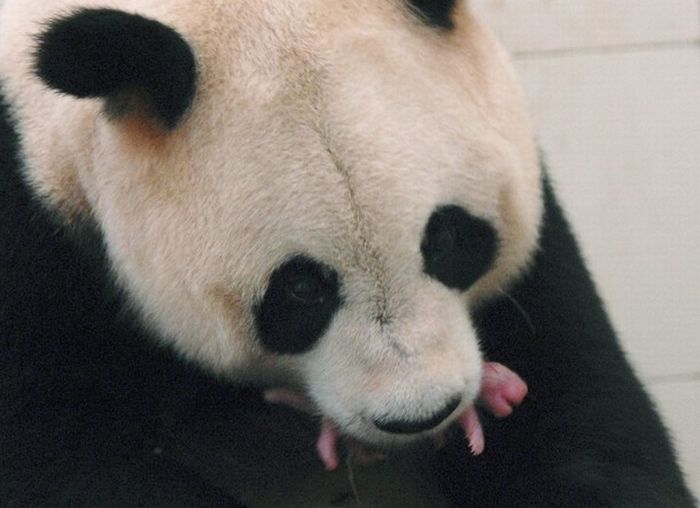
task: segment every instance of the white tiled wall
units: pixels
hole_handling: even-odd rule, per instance
[[[698,0],[469,0],[482,17],[488,22],[514,52],[553,51],[587,48],[607,48],[617,46],[655,44],[697,40],[698,34]]]
[[[700,0],[469,0],[512,50],[531,105],[540,141],[548,159],[552,176],[578,233],[590,265],[631,358],[657,400],[664,419],[673,431],[683,464],[696,495],[700,494],[700,263]]]

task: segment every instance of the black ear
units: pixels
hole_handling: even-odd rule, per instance
[[[457,0],[409,0],[410,7],[422,17],[425,21],[434,26],[445,29],[449,29],[453,28],[452,16],[457,3]]]
[[[146,111],[168,129],[174,128],[193,101],[196,88],[196,64],[192,48],[175,30],[159,22],[137,15],[110,9],[83,9],[51,22],[38,39],[36,54],[36,72],[51,88],[80,98],[97,97],[106,98],[108,111],[118,113],[133,107],[146,107]]]

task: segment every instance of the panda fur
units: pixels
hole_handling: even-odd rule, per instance
[[[194,1],[6,0],[0,11],[0,349],[0,497],[7,506],[336,506],[362,504],[374,506],[694,506],[663,425],[622,351],[537,155],[520,94],[502,50],[457,1],[386,0],[199,3]],[[324,417],[333,417],[348,435],[394,452],[381,464],[325,473],[312,452],[318,420],[263,401],[260,388],[279,385],[304,389]],[[481,413],[487,450],[475,458],[451,422],[477,394],[481,358],[507,365],[528,383],[529,397],[508,419]],[[456,389],[462,394],[461,408],[436,428],[444,435],[441,449],[411,436],[390,436],[357,419],[356,407],[405,419],[428,414]],[[305,316],[303,329],[284,335],[297,321],[277,313],[286,305],[271,288],[290,271],[305,283],[312,272],[332,304]],[[430,223],[464,226],[485,245],[497,237],[496,250],[455,241],[453,229],[431,250]],[[441,263],[440,242],[463,248],[460,264]]]

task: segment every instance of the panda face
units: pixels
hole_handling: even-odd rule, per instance
[[[115,275],[146,324],[179,352],[218,373],[241,381],[303,389],[322,413],[355,438],[381,445],[401,442],[442,429],[478,394],[482,360],[468,308],[508,287],[529,260],[536,245],[541,205],[537,157],[519,91],[503,52],[464,7],[449,1],[449,12],[425,6],[430,3],[369,0],[207,3],[182,0],[167,3],[145,0],[136,3],[138,15],[159,22],[149,26],[155,41],[172,40],[170,30],[189,46],[196,65],[196,91],[184,108],[168,108],[170,88],[149,77],[136,86],[83,99],[54,93],[33,72],[34,39],[46,28],[45,20],[81,4],[76,0],[52,0],[52,7],[37,8],[23,0],[6,0],[0,24],[0,74],[22,136],[28,175],[40,195],[69,220],[89,214],[101,228]],[[172,117],[158,117],[161,97]]]

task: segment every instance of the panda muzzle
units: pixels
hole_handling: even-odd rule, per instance
[[[482,370],[482,381],[477,403],[499,419],[510,416],[514,409],[522,403],[528,392],[527,384],[515,373],[500,363],[492,362],[484,362]],[[337,469],[340,461],[337,446],[338,440],[342,438],[353,457],[355,463],[362,465],[371,463],[382,459],[383,455],[370,451],[354,438],[342,434],[335,422],[327,417],[323,417],[316,449],[320,459],[328,471]],[[475,405],[471,404],[462,414],[457,416],[456,420],[465,433],[472,455],[480,455],[485,450],[485,439],[483,429]],[[283,404],[308,414],[318,414],[315,404],[303,395],[285,388],[269,389],[264,392],[265,401],[275,404]],[[459,404],[459,400],[456,404],[448,404],[445,411],[435,423],[428,426],[423,421],[416,433],[433,428],[449,417]],[[397,429],[390,427],[387,432],[405,433],[406,428]],[[442,437],[439,433],[436,438],[436,443],[440,442]]]

